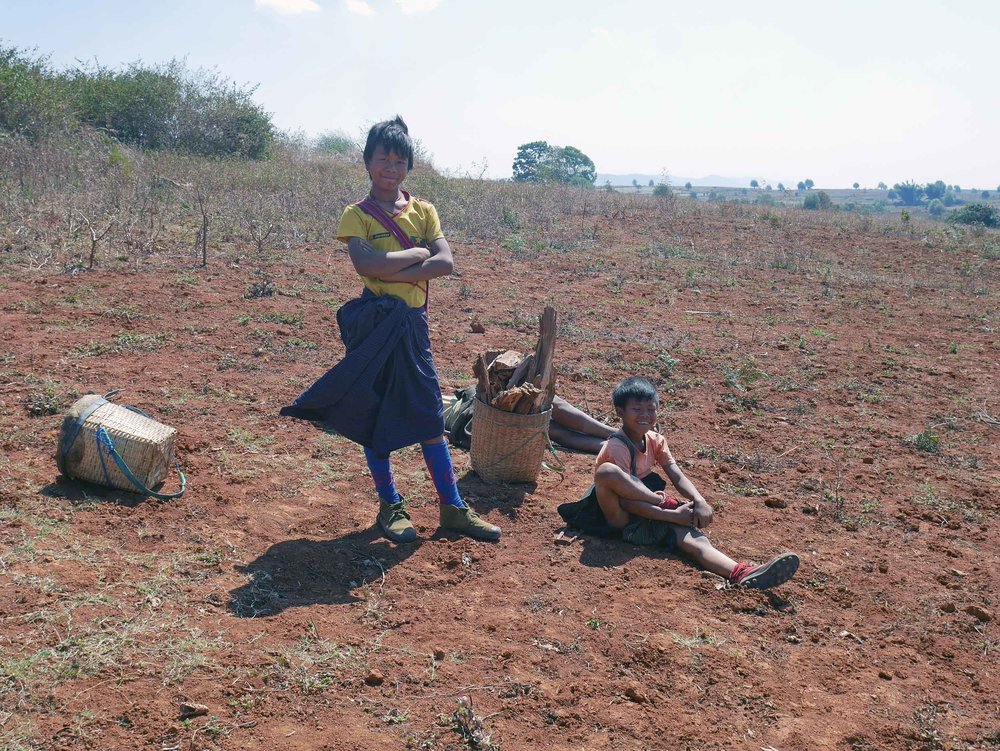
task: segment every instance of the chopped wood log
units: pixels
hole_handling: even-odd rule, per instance
[[[545,395],[540,405],[542,411],[550,406],[554,397],[554,386],[555,382],[553,364],[556,336],[556,311],[551,307],[546,307],[540,320],[539,329],[539,339],[534,358],[531,375],[531,379]]]
[[[522,359],[511,375],[508,385],[510,387],[516,387],[523,384],[534,360],[533,354],[529,354]]]
[[[513,412],[514,408],[522,396],[522,392],[515,389],[500,392],[492,402],[492,406],[498,409],[509,412]]]
[[[534,353],[524,356],[513,350],[490,351],[477,356],[473,368],[477,380],[477,395],[482,401],[502,410],[519,414],[537,413],[550,408],[555,394],[555,375],[553,365],[556,334],[556,312],[552,307],[546,307],[539,321],[539,339]]]
[[[492,403],[494,397],[488,373],[488,369],[485,356],[481,353],[477,358],[474,364],[473,369],[477,379],[477,396],[483,401],[487,403]]]
[[[520,391],[521,395],[512,412],[519,414],[528,414],[536,411],[535,404],[540,392],[531,384],[525,384],[514,390]]]

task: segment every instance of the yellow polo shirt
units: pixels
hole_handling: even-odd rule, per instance
[[[376,220],[352,203],[345,208],[338,226],[338,239],[346,244],[351,237],[358,237],[366,241],[378,251],[386,253],[403,249],[395,237]],[[411,197],[406,206],[391,217],[416,246],[427,248],[436,240],[444,237],[437,212],[432,204],[424,200]],[[427,283],[392,282],[361,275],[365,287],[378,295],[391,295],[402,299],[412,308],[422,307],[427,301]]]

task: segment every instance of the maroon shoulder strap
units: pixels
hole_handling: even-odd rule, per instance
[[[366,213],[371,216],[393,235],[400,244],[403,249],[409,249],[416,246],[386,211],[368,196],[365,199],[355,204],[359,208]],[[404,194],[409,201],[409,195],[404,192]]]
[[[409,249],[417,247],[386,211],[368,196],[365,199],[355,204],[358,208],[372,217],[395,237],[403,249]],[[424,291],[425,297],[424,308],[429,307],[429,281],[424,281],[423,283],[413,282],[408,283]],[[404,195],[409,202],[410,196],[404,191]]]

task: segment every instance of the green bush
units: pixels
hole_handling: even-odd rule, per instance
[[[0,131],[21,135],[33,140],[80,125],[94,127],[125,143],[145,148],[178,150],[202,156],[264,158],[277,139],[270,116],[252,101],[253,88],[241,87],[210,71],[189,71],[183,62],[175,60],[163,65],[148,65],[138,62],[119,70],[94,63],[61,72],[52,70],[46,58],[14,48],[0,48]]]
[[[939,198],[935,198],[928,203],[928,211],[931,216],[938,217],[942,215],[945,211],[945,207],[943,201]]]
[[[810,210],[829,210],[834,207],[829,196],[826,192],[821,190],[814,193],[808,193],[803,202],[803,208]]]
[[[665,183],[660,183],[655,186],[653,191],[653,195],[659,197],[670,197],[672,194],[672,190],[670,185]]]
[[[979,225],[992,228],[1000,227],[1000,211],[995,207],[980,203],[971,203],[953,212],[949,218],[949,221],[962,224]]]
[[[63,130],[72,119],[69,109],[57,86],[47,58],[40,56],[35,52],[0,46],[0,133],[20,134],[33,140],[52,132]]]

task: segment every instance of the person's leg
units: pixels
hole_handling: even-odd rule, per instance
[[[624,471],[619,467],[610,463],[604,463],[595,470],[594,482],[598,503],[609,525],[619,529],[623,528],[630,522],[630,514],[622,507],[622,498],[644,498],[647,494],[652,496],[652,491],[648,490],[641,482]]]
[[[598,454],[605,439],[599,437],[578,432],[564,427],[555,422],[550,422],[549,429],[549,435],[553,443],[566,448],[593,454]]]
[[[556,394],[552,406],[552,421],[560,426],[576,433],[597,437],[603,440],[608,438],[614,432],[613,428],[599,421],[570,404]]]
[[[728,579],[737,566],[737,562],[714,547],[707,536],[699,530],[689,527],[682,527],[674,525],[677,550],[685,554],[705,569],[713,573]]]
[[[799,557],[793,553],[784,553],[761,565],[745,562],[737,562],[714,547],[705,534],[693,528],[674,527],[678,550],[685,553],[708,571],[724,577],[733,585],[757,589],[768,589],[788,581],[795,573],[799,565]]]
[[[389,454],[380,454],[367,447],[364,447],[364,454],[379,498],[387,504],[394,504],[400,502],[400,497],[394,485],[394,478],[392,473]]]
[[[463,500],[458,490],[448,445],[443,436],[422,443],[421,448],[427,467],[439,497],[441,526],[481,540],[498,540],[502,534],[500,528],[481,519]]]
[[[438,495],[440,503],[462,508],[467,507],[460,495],[456,482],[448,445],[443,436],[421,444],[422,454]]]
[[[377,518],[377,524],[389,539],[396,542],[410,542],[417,538],[405,506],[395,487],[388,453],[380,454],[365,446],[364,452],[380,501],[380,506]]]

